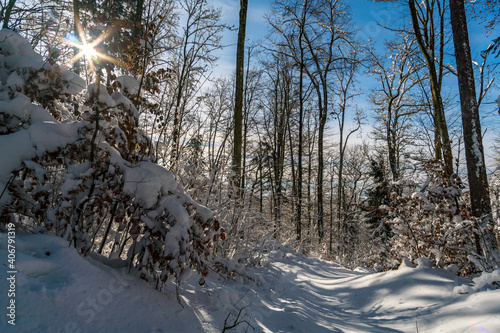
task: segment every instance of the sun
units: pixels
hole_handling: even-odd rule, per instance
[[[110,27],[94,40],[90,42],[86,39],[83,29],[79,26],[78,32],[79,34],[79,39],[75,34],[71,33],[65,36],[64,41],[76,49],[79,49],[79,52],[71,59],[67,65],[71,65],[79,59],[83,57],[87,59],[92,72],[96,71],[95,70],[94,62],[95,62],[101,59],[114,63],[119,63],[116,59],[107,55],[97,51],[96,47],[106,39],[113,31],[113,27]]]
[[[81,45],[81,49],[85,57],[89,58],[90,59],[94,59],[98,57],[98,54],[96,50],[92,44]]]

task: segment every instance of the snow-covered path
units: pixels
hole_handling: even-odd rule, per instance
[[[459,295],[453,292],[454,287],[466,281],[446,271],[423,267],[417,268],[404,267],[398,270],[385,273],[371,274],[350,271],[340,266],[315,259],[290,256],[271,266],[275,276],[282,276],[273,283],[277,286],[273,297],[263,293],[262,305],[269,304],[263,313],[268,313],[261,325],[270,332],[500,332],[500,291],[491,291],[470,295]]]
[[[207,279],[206,286],[199,287],[196,275],[181,286],[181,298],[184,308],[177,303],[174,284],[163,293],[156,292],[143,281],[129,275],[120,267],[111,268],[91,258],[82,258],[60,238],[42,235],[16,236],[16,327],[7,323],[8,288],[6,235],[0,234],[1,289],[0,306],[3,310],[0,322],[0,332],[222,332],[226,318],[226,326],[232,326],[239,312],[240,324],[228,332],[490,332],[500,332],[500,290],[489,290],[463,295],[453,291],[455,287],[465,282],[447,271],[425,267],[425,263],[417,268],[403,267],[396,271],[375,274],[359,271],[351,271],[335,264],[277,251],[271,255],[276,259],[264,268],[252,270],[257,282],[240,283],[214,278]]]

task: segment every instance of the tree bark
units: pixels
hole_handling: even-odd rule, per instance
[[[244,58],[245,36],[247,12],[248,0],[240,0],[239,25],[237,48],[236,73],[235,101],[234,118],[234,128],[233,151],[232,170],[233,168],[233,186],[239,186],[241,177],[242,145],[243,140],[242,136],[243,118],[243,112],[244,66]]]
[[[299,68],[299,111],[298,134],[298,149],[297,172],[297,199],[295,215],[296,233],[296,238],[299,242],[302,237],[302,207],[303,203],[302,194],[303,190],[302,186],[303,180],[303,132],[304,110],[304,85],[305,59],[305,51],[302,43],[305,25],[305,15],[306,11],[303,7],[302,18],[300,23],[299,44],[300,51]]]
[[[6,8],[4,17],[3,18],[3,29],[8,29],[9,27],[9,22],[12,10],[15,4],[16,0],[10,0]]]
[[[73,0],[73,13],[74,27],[74,31],[75,37],[77,37],[80,42],[84,42],[82,40],[82,36],[83,28],[81,23],[80,14],[79,12],[80,8],[79,1],[77,0]],[[75,74],[80,75],[81,71],[80,60],[76,59],[73,64],[73,68],[72,68]],[[73,48],[74,56],[76,57],[80,50],[76,47]]]
[[[324,131],[327,119],[327,111],[326,100],[324,101],[325,107],[320,109],[319,125],[318,138],[318,162],[317,189],[317,221],[319,242],[323,241],[324,233],[324,213],[323,200],[324,196],[323,191],[324,167]]]
[[[478,218],[485,234],[482,251],[487,262],[497,264],[500,260],[497,240],[492,229],[492,225],[491,208],[485,162],[484,157],[478,106],[476,96],[474,75],[471,58],[465,8],[463,0],[450,0],[451,22],[455,49],[462,114],[462,123],[463,127],[470,192],[472,213],[474,217]]]
[[[135,10],[135,14],[133,15],[132,20],[134,24],[133,35],[133,44],[137,43],[136,45],[138,49],[140,49],[140,44],[137,39],[141,36],[142,32],[142,22],[144,7],[144,0],[138,0],[136,6]],[[140,65],[141,61],[140,57],[141,51],[136,49],[136,53],[133,55],[135,59],[132,70],[135,75],[143,74],[145,73],[139,73]],[[145,45],[143,49],[147,49]]]

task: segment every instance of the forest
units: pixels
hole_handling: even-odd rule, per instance
[[[246,268],[257,267],[278,244],[299,255],[322,259],[350,269],[365,267],[379,273],[395,269],[404,263],[415,264],[425,257],[437,268],[455,267],[461,277],[493,272],[499,266],[500,178],[500,135],[493,133],[493,140],[484,141],[484,127],[498,120],[500,104],[498,84],[500,45],[500,2],[493,0],[463,1],[458,0],[358,1],[362,6],[393,6],[398,18],[376,26],[385,32],[382,40],[362,39],[350,0],[270,0],[265,18],[267,34],[258,39],[247,38],[253,28],[246,18],[255,1],[239,0],[237,26],[226,23],[216,0],[48,0],[44,1],[4,0],[0,2],[0,218],[0,232],[56,235],[84,256],[121,260],[158,291],[173,279],[178,286],[196,271],[200,287],[212,272],[231,279],[253,280]],[[223,36],[238,36],[232,73],[218,76],[220,55],[229,50]],[[479,52],[467,29],[472,22],[482,28],[482,38],[490,44]],[[485,151],[492,151],[493,158],[485,159]]]

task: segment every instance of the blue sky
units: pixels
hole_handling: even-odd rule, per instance
[[[390,26],[397,20],[401,18],[406,7],[405,2],[397,4],[393,2],[375,2],[372,0],[349,0],[355,25],[359,28],[359,36],[367,41],[369,38],[382,44],[385,39],[390,38],[390,34],[383,28],[376,24],[378,23]],[[265,15],[270,9],[271,0],[249,0],[248,10],[247,35],[247,44],[257,41],[265,36],[267,32],[267,26]],[[488,46],[494,36],[500,36],[500,27],[493,31],[490,36],[486,35],[482,26],[477,22],[473,20],[469,20],[470,37],[473,54],[477,55]],[[219,71],[226,74],[230,74],[234,68],[235,58],[235,44],[237,40],[237,31],[227,32],[224,38],[224,44],[229,46],[222,51]],[[227,23],[237,27],[238,23],[239,7],[239,0],[211,0],[213,5],[222,9],[223,20]]]
[[[359,37],[366,41],[370,38],[382,47],[384,40],[391,39],[391,33],[379,26],[376,22],[393,27],[395,22],[402,19],[405,15],[406,7],[406,2],[375,2],[371,0],[349,0],[352,11],[353,20],[359,31]],[[249,0],[246,39],[247,46],[265,37],[267,30],[267,24],[265,16],[270,10],[270,0]],[[479,55],[491,42],[494,38],[500,36],[500,26],[487,35],[482,23],[469,18],[468,24],[472,54],[477,61],[481,61]],[[214,75],[229,75],[233,72],[235,67],[237,31],[233,31],[225,34],[223,43],[228,46],[221,52],[218,67],[215,71]],[[211,0],[213,5],[222,9],[223,21],[231,25],[238,26],[239,6],[240,0]],[[487,129],[487,134],[485,146],[489,146],[495,134],[500,132],[500,118],[494,111],[496,105],[490,104],[483,107],[484,113],[493,111],[495,115],[483,121],[483,130]],[[358,100],[358,105],[363,108],[369,113],[371,106],[366,95]],[[497,88],[486,102],[492,103],[500,93]],[[456,78],[450,78],[451,89],[457,91]],[[495,82],[500,83],[500,74],[497,70]],[[365,86],[359,88],[368,93],[369,88]],[[494,62],[500,62],[500,58],[496,58]],[[363,134],[365,138],[369,129]],[[456,103],[458,108],[458,95]],[[450,56],[450,61],[454,60]]]
[[[377,21],[389,24],[395,17],[390,8],[392,4],[386,3],[376,3],[366,0],[354,0],[349,2],[351,6],[353,14],[353,19],[360,30],[360,34],[364,39],[370,37],[374,39],[381,35],[385,34],[385,30],[375,24]],[[246,37],[247,44],[256,43],[260,39],[264,38],[268,31],[268,26],[265,16],[270,10],[270,0],[249,0]],[[234,31],[225,33],[224,44],[228,45],[221,54],[219,65],[217,72],[224,74],[229,74],[234,70],[235,62],[237,35],[237,31]],[[212,4],[217,7],[222,9],[223,21],[231,25],[238,26],[239,8],[240,0],[213,0]]]

